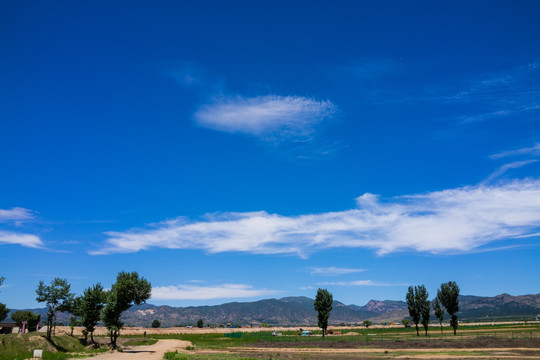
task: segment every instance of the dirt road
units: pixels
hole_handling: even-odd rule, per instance
[[[181,351],[187,346],[191,346],[191,342],[178,340],[159,340],[156,344],[145,346],[135,346],[125,347],[123,352],[109,352],[92,357],[89,359],[96,360],[161,360],[166,352],[178,350]]]

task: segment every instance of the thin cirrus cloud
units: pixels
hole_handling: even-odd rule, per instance
[[[333,276],[346,275],[366,271],[363,269],[343,268],[331,266],[332,267],[316,267],[310,268],[310,275],[314,275]]]
[[[269,95],[267,96],[248,97],[238,96],[221,99],[202,106],[195,112],[194,119],[199,126],[214,130],[230,133],[234,133],[253,136],[263,140],[277,142],[292,138],[300,138],[305,139],[311,137],[320,123],[329,118],[336,112],[336,106],[328,100],[323,101],[305,97],[295,96],[287,96]]]
[[[266,289],[254,289],[252,286],[244,284],[221,284],[223,285],[207,286],[186,285],[166,286],[157,286],[152,288],[152,299],[157,300],[205,300],[216,299],[239,298],[248,298],[273,295],[279,293],[279,291]]]
[[[35,214],[31,210],[19,207],[14,207],[11,209],[0,209],[0,222],[21,222],[27,220],[33,219]]]
[[[20,245],[26,247],[35,248],[39,248],[43,247],[43,243],[39,237],[35,235],[29,234],[20,233],[9,231],[0,231],[0,244],[11,244]]]
[[[497,73],[487,74],[472,81],[465,87],[455,93],[440,97],[439,99],[445,102],[455,102],[481,105],[484,111],[461,116],[458,118],[462,124],[478,122],[501,118],[505,118],[522,114],[538,112],[540,109],[540,103],[539,98],[540,94],[539,85],[540,63],[536,62]]]
[[[516,161],[505,164],[501,166],[488,177],[483,183],[488,183],[498,178],[502,175],[508,171],[512,169],[517,169],[522,167],[539,161],[538,159],[530,159],[532,160]]]
[[[498,159],[510,157],[520,156],[524,156],[539,157],[540,155],[540,143],[535,143],[533,146],[510,150],[508,150],[492,155],[491,156],[492,159]]]
[[[498,241],[515,239],[540,232],[540,179],[523,179],[488,185],[482,184],[420,194],[401,196],[382,201],[377,195],[365,194],[357,198],[357,208],[343,211],[293,216],[285,216],[264,212],[227,213],[214,215],[198,221],[191,221],[181,218],[162,222],[146,228],[132,229],[122,232],[107,232],[106,244],[100,249],[91,251],[90,254],[132,253],[153,248],[184,249],[197,249],[210,253],[233,252],[244,252],[256,254],[292,254],[305,257],[314,252],[335,248],[363,248],[372,249],[380,255],[401,251],[413,251],[437,254],[446,253],[472,252]]]
[[[43,247],[43,243],[39,237],[35,235],[22,233],[11,231],[0,230],[0,245],[5,244],[20,245],[25,247],[38,248]],[[11,209],[0,209],[0,223],[3,223],[18,226],[25,222],[35,218],[33,211],[19,207],[15,207]]]

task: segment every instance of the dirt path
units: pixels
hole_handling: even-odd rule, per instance
[[[185,347],[193,345],[189,341],[173,340],[159,340],[156,344],[144,346],[133,346],[125,347],[123,352],[110,352],[98,355],[88,359],[97,360],[161,360],[166,352],[178,350],[182,351]]]

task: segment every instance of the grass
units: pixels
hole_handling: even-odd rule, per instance
[[[216,349],[232,347],[250,346],[262,341],[266,343],[298,343],[298,347],[317,347],[323,343],[341,342],[357,343],[367,345],[371,342],[391,341],[396,342],[403,341],[407,342],[414,341],[428,342],[433,341],[459,341],[469,339],[489,338],[494,339],[519,339],[540,338],[540,324],[529,324],[517,325],[503,324],[499,325],[484,325],[476,326],[466,325],[458,327],[458,335],[454,337],[452,328],[445,327],[442,336],[439,327],[434,325],[429,328],[428,337],[422,332],[417,338],[415,328],[386,328],[340,329],[343,335],[333,335],[323,338],[317,335],[309,336],[298,336],[299,330],[282,331],[283,336],[272,336],[271,331],[249,332],[239,332],[224,334],[219,333],[201,334],[161,334],[152,336],[158,339],[178,339],[190,341],[199,349]],[[351,332],[355,335],[344,335]]]
[[[33,350],[43,350],[43,359],[58,360],[63,360],[68,358],[83,357],[91,355],[101,351],[100,350],[88,349],[76,338],[69,336],[53,336],[50,342],[46,339],[45,335],[33,332],[25,334],[9,334],[0,336],[0,360],[21,360],[33,357]]]

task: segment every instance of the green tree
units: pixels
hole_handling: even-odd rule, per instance
[[[455,336],[456,334],[457,336],[458,318],[456,314],[459,310],[459,294],[460,290],[456,282],[450,281],[451,282],[441,284],[440,293],[440,301],[446,309],[446,312],[451,316],[451,320],[450,324],[453,328]]]
[[[122,313],[127,310],[133,305],[140,305],[150,298],[151,294],[151,284],[145,279],[139,276],[137,272],[120,272],[117,277],[116,283],[112,285],[111,289],[108,293],[106,300],[106,304],[103,310],[103,320],[109,332],[112,348],[116,348],[117,339],[123,324],[120,319]]]
[[[87,335],[90,334],[92,344],[94,344],[94,340],[93,335],[95,328],[101,317],[101,313],[106,299],[106,294],[100,283],[98,283],[85,289],[80,301],[79,315],[81,318],[81,323],[85,328],[86,332],[85,341],[87,341]]]
[[[3,321],[7,316],[10,310],[11,309],[8,309],[4,303],[0,303],[0,321]]]
[[[430,302],[428,299],[428,293],[424,285],[420,285],[413,288],[413,286],[409,286],[406,298],[409,313],[414,323],[416,328],[417,336],[419,336],[419,325],[421,322],[424,327],[427,337],[427,332],[429,324],[430,314]]]
[[[47,319],[47,337],[50,341],[53,332],[55,333],[57,311],[68,311],[71,307],[74,295],[70,291],[70,285],[66,279],[54,278],[49,286],[45,285],[44,281],[40,281],[36,291],[37,295],[36,301],[41,302],[45,302],[48,308]]]
[[[333,298],[332,294],[325,289],[320,289],[319,287],[314,303],[314,307],[318,314],[318,325],[323,331],[323,338],[324,338],[328,325],[329,316],[332,309],[333,302]]]
[[[421,322],[425,330],[425,334],[427,337],[430,318],[431,307],[431,303],[428,299],[429,295],[424,285],[420,285],[416,294],[417,298],[416,300],[419,304],[421,311]]]
[[[402,319],[401,322],[404,326],[405,327],[409,327],[410,321],[407,319]]]
[[[70,317],[69,326],[71,331],[70,336],[73,336],[73,334],[75,326],[79,326],[80,324],[80,320],[76,317],[78,316],[72,316]]]
[[[439,299],[441,295],[440,290],[437,291],[437,296],[433,301],[433,309],[435,313],[435,315],[439,320],[440,324],[441,334],[442,336],[443,331],[442,324],[444,317],[444,310],[441,306],[440,300]]]
[[[414,323],[416,328],[417,336],[419,336],[419,325],[421,314],[421,310],[416,301],[416,287],[413,288],[413,286],[409,286],[408,291],[406,296],[406,300],[408,308],[409,315],[411,316],[412,320]]]
[[[368,320],[365,320],[363,323],[363,324],[366,328],[370,328],[368,327],[371,326],[372,322]]]
[[[5,304],[1,303],[0,304],[0,321],[3,321],[7,316],[10,310],[10,309],[7,308]],[[0,277],[0,288],[5,280],[5,277],[1,276]]]
[[[197,322],[197,327],[199,328],[203,328],[204,324],[203,319],[199,319]]]
[[[153,320],[151,324],[151,327],[154,328],[159,328],[161,326],[161,322],[160,321],[156,319],[157,320]]]
[[[26,321],[26,328],[28,332],[35,331],[36,327],[40,320],[40,315],[34,313],[30,311],[16,311],[11,314],[11,319],[16,323],[19,328],[22,328],[23,321]]]

